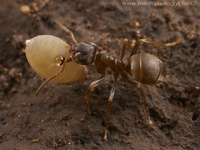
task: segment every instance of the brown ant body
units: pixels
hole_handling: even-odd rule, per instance
[[[97,46],[93,43],[84,43],[82,42],[78,43],[74,37],[73,33],[68,29],[63,26],[59,21],[55,21],[58,26],[62,28],[65,32],[69,33],[74,43],[70,49],[70,56],[64,59],[62,63],[62,67],[59,72],[49,78],[40,86],[36,92],[36,96],[42,87],[49,81],[61,74],[66,63],[73,61],[79,64],[84,65],[88,65],[94,63],[98,73],[101,75],[97,80],[92,82],[89,87],[87,91],[84,99],[86,107],[87,113],[91,113],[89,105],[89,98],[91,93],[103,80],[106,74],[106,69],[109,68],[112,70],[114,78],[114,82],[111,89],[108,101],[108,105],[105,131],[104,135],[104,139],[107,140],[108,124],[110,117],[112,103],[115,92],[116,86],[117,81],[120,76],[126,81],[134,85],[139,91],[142,99],[144,103],[144,111],[147,118],[150,124],[154,124],[153,123],[146,108],[146,99],[143,91],[140,84],[153,85],[161,82],[165,79],[166,75],[166,67],[161,60],[159,60],[156,56],[146,53],[137,53],[138,48],[142,43],[146,43],[155,46],[173,46],[182,42],[178,41],[164,44],[151,41],[145,39],[141,39],[137,40],[133,47],[129,57],[128,58],[128,63],[125,63],[123,60],[127,46],[129,45],[128,39],[125,39],[121,50],[120,59],[116,58],[108,53],[97,51]]]

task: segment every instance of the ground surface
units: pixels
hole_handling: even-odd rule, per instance
[[[0,150],[36,150],[56,149],[60,150],[65,149],[100,149],[127,150],[131,149],[138,150],[142,149],[145,150],[169,150],[173,149],[180,150],[195,150],[200,149],[200,93],[200,33],[199,28],[200,22],[199,3],[192,3],[189,7],[184,3],[180,3],[180,6],[125,6],[119,1],[110,0],[112,2],[94,1],[65,1],[61,0],[55,1],[24,0],[18,1],[14,1],[10,0],[6,1],[1,0],[0,15],[0,50],[1,54],[0,59]],[[166,82],[160,86],[144,86],[143,88],[146,94],[148,109],[154,125],[150,127],[143,113],[143,105],[137,90],[124,82],[120,80],[115,96],[113,104],[108,136],[108,141],[103,141],[103,136],[105,124],[105,117],[107,105],[107,101],[113,79],[109,70],[105,81],[101,86],[97,87],[93,93],[90,100],[92,115],[86,115],[83,98],[87,88],[91,82],[99,77],[93,66],[89,66],[88,78],[84,81],[75,83],[65,84],[47,84],[38,97],[34,99],[34,93],[37,88],[42,82],[41,78],[31,69],[25,57],[24,48],[24,41],[39,34],[50,34],[65,39],[69,36],[65,34],[52,22],[56,18],[73,31],[78,41],[91,41],[99,44],[99,49],[106,50],[115,56],[119,55],[124,37],[130,40],[140,38],[145,38],[156,41],[165,42],[169,42],[178,39],[182,40],[183,44],[172,47],[154,47],[147,45],[141,46],[140,50],[150,53],[158,57],[168,65],[169,71],[169,76]],[[129,48],[126,53],[131,53]]]

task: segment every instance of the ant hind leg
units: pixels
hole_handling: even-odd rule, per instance
[[[104,136],[104,140],[107,140],[108,126],[108,125],[110,118],[111,110],[113,99],[115,92],[115,91],[117,84],[117,80],[115,80],[115,81],[110,92],[109,98],[108,101],[108,105],[106,119],[106,124]]]
[[[146,116],[146,118],[147,118],[150,125],[153,125],[153,123],[149,114],[147,110],[147,104],[145,95],[143,90],[141,86],[142,85],[136,82],[133,82],[135,81],[130,79],[132,78],[128,78],[128,82],[135,87],[136,87],[140,94],[140,98],[143,100],[144,108],[144,112]]]
[[[121,50],[120,57],[121,60],[124,58],[126,49],[128,44],[128,39],[124,39],[123,45]]]
[[[139,89],[141,99],[143,100],[144,106],[144,112],[147,118],[150,125],[153,125],[153,123],[150,116],[148,111],[147,110],[147,104],[145,95],[142,88],[140,84],[138,84],[137,87],[138,91]]]
[[[179,40],[169,43],[160,43],[152,41],[145,39],[139,39],[138,41],[137,39],[136,45],[135,43],[132,49],[132,53],[131,51],[130,57],[136,54],[137,50],[141,44],[145,43],[148,44],[155,46],[166,46],[164,47],[173,46],[183,43],[181,42],[183,41]]]

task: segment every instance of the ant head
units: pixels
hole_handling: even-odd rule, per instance
[[[72,49],[72,58],[76,63],[84,65],[88,65],[92,63],[93,63],[94,59],[96,55],[96,53],[97,45],[94,43],[91,42],[87,43],[81,42],[77,44],[77,46]]]
[[[58,20],[55,20],[55,23],[62,29],[67,33],[69,34],[71,38],[74,43],[71,47],[70,51],[71,55],[66,61],[67,62],[69,62],[73,60],[77,63],[80,64],[84,65],[88,65],[92,63],[93,62],[96,55],[96,49],[97,45],[96,44],[91,42],[87,43],[80,42],[80,43],[77,42],[72,32],[61,24]]]

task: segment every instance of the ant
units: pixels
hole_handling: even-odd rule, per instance
[[[164,81],[165,77],[167,76],[166,65],[159,59],[155,56],[147,53],[137,53],[139,46],[144,43],[149,44],[155,46],[174,46],[182,42],[179,40],[169,43],[159,43],[145,39],[139,39],[133,44],[131,52],[127,62],[123,61],[124,55],[125,57],[125,52],[129,44],[128,38],[124,40],[120,55],[120,58],[117,58],[108,53],[97,50],[97,44],[90,42],[87,43],[81,42],[78,43],[75,38],[72,31],[63,26],[58,20],[55,20],[55,23],[64,31],[69,34],[74,44],[71,45],[70,50],[70,56],[64,59],[61,69],[55,74],[47,79],[36,91],[35,95],[37,95],[43,86],[49,81],[61,74],[64,68],[66,63],[73,61],[78,64],[85,65],[89,65],[94,63],[97,71],[100,75],[98,79],[94,81],[90,84],[85,96],[84,100],[86,107],[87,114],[91,114],[89,103],[89,99],[92,91],[103,81],[106,75],[106,69],[109,68],[111,69],[114,77],[114,82],[111,89],[108,101],[108,105],[106,119],[106,123],[104,135],[104,140],[107,140],[108,126],[110,118],[111,110],[113,99],[117,85],[118,78],[120,77],[129,83],[134,85],[138,89],[140,96],[143,101],[144,105],[144,111],[150,125],[154,124],[153,123],[147,110],[147,106],[145,95],[141,86],[141,84],[151,85],[155,85]]]

